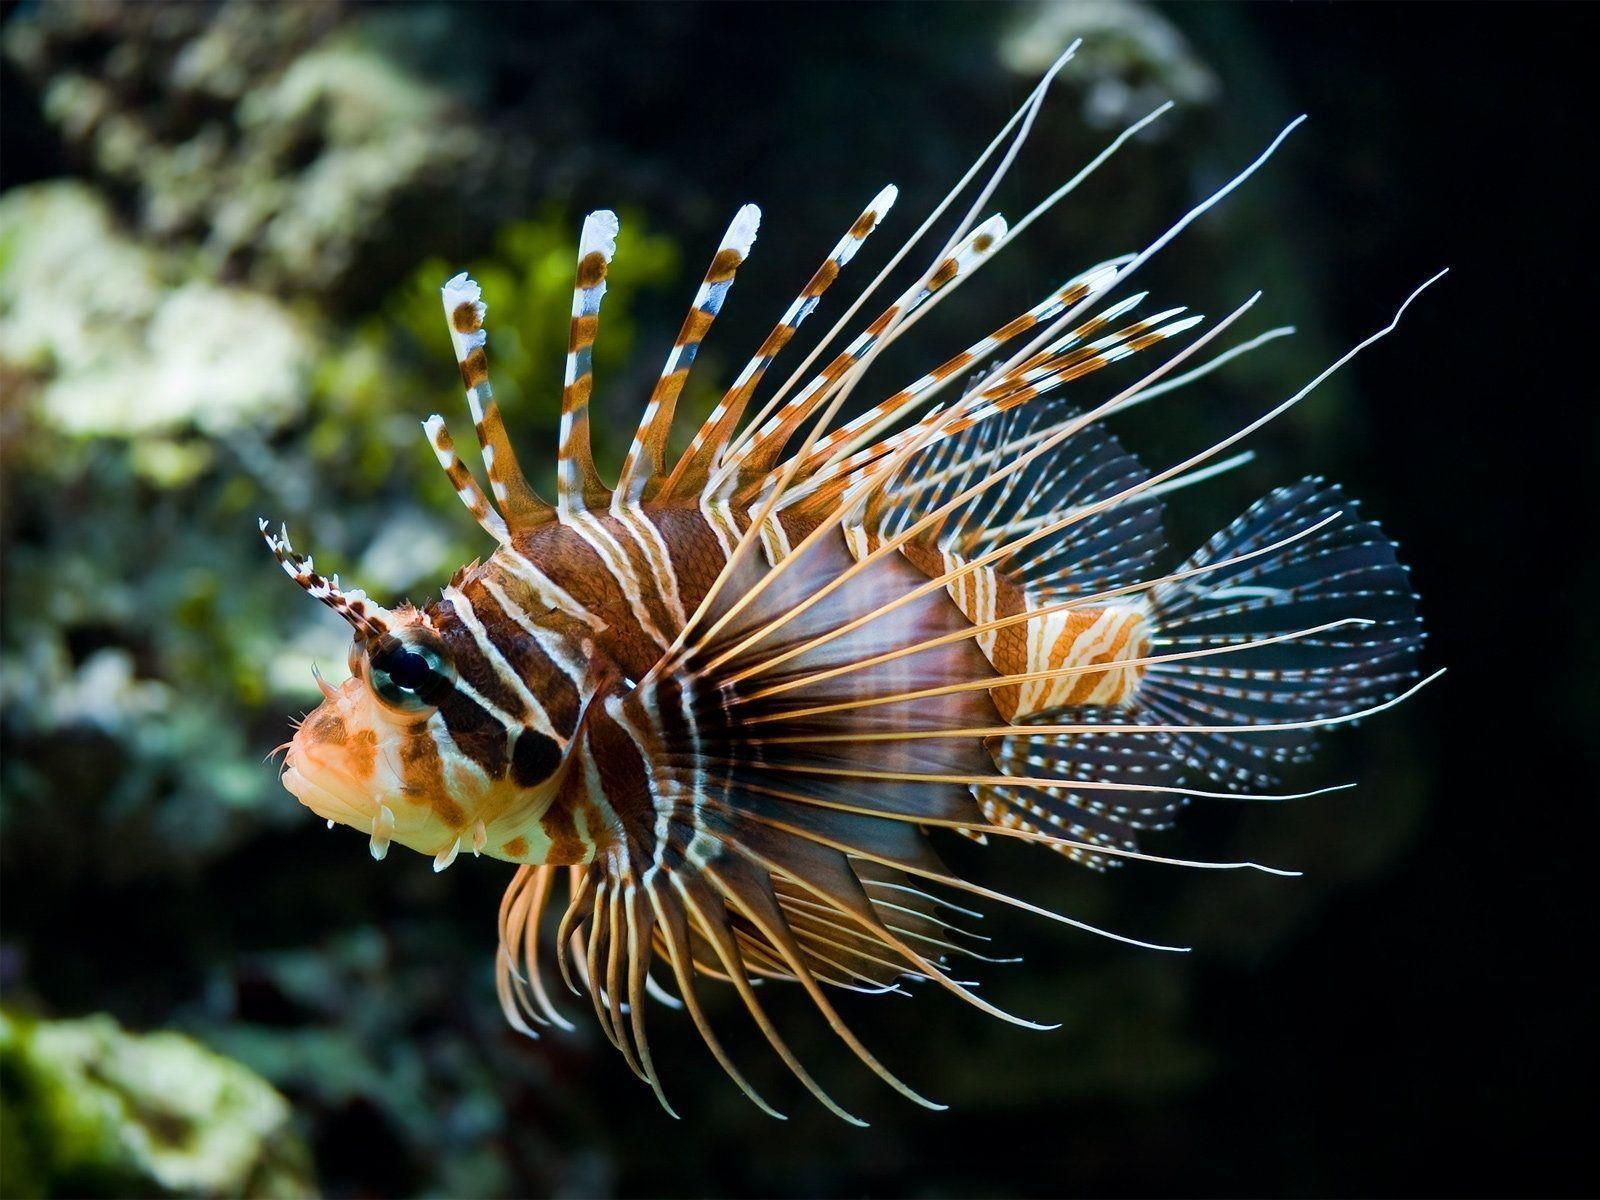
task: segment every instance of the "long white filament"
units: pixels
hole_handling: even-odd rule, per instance
[[[956,197],[974,178],[995,151],[1029,113],[1036,110],[1057,74],[1072,58],[1081,44],[1080,38],[1071,43],[1050,67],[1031,93],[962,177],[812,350],[756,416],[750,419],[725,452],[725,458],[732,458],[781,400],[802,379],[812,364],[852,320],[864,304],[943,214]],[[959,232],[945,248],[961,240]]]

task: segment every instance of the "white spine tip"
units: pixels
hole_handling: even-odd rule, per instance
[[[482,820],[478,820],[472,827],[472,851],[475,857],[480,855],[487,843],[488,839],[486,828]]]
[[[580,238],[580,258],[598,251],[609,264],[616,251],[615,239],[620,229],[620,221],[612,210],[599,210],[588,215],[584,221]]]
[[[879,221],[888,213],[895,203],[898,197],[898,189],[896,185],[891,184],[884,187],[874,198],[869,206],[869,209]]]
[[[973,231],[972,240],[975,245],[982,239],[986,237],[994,241],[1003,238],[1008,228],[1008,224],[1003,214],[997,213],[989,217]]]
[[[984,221],[968,235],[954,256],[957,272],[963,274],[972,269],[992,253],[1004,237],[1007,229],[1007,222],[1001,214],[995,214]]]
[[[463,303],[480,303],[482,293],[480,285],[465,272],[461,272],[446,282],[440,290],[446,309],[452,312]]]
[[[739,209],[722,240],[719,250],[733,250],[742,257],[747,256],[756,238],[760,225],[761,211],[756,204],[746,204]]]

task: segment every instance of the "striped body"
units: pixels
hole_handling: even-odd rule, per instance
[[[1007,721],[1022,721],[1043,712],[1079,705],[1125,707],[1131,704],[1143,670],[1138,666],[1117,666],[1147,656],[1150,642],[1146,605],[1133,601],[1052,612],[976,635],[974,640],[999,676],[1052,675],[994,688],[995,705]],[[961,553],[908,543],[897,550],[930,579],[956,575],[943,586],[952,602],[973,626],[987,625],[1048,607],[1058,597],[1033,595],[994,566],[976,565]],[[860,560],[881,542],[861,525],[843,530],[853,555]],[[1104,666],[1108,669],[1063,675],[1059,672]]]
[[[574,863],[656,819],[655,800],[644,785],[645,749],[600,718],[586,725],[588,760],[606,767],[571,770],[557,794],[547,795],[546,778],[522,767],[517,751],[548,737],[564,755],[577,729],[596,663],[611,664],[626,680],[643,678],[706,595],[748,519],[689,506],[618,506],[538,526],[453,581],[423,615],[449,646],[459,675],[456,692],[431,719],[405,734],[404,747],[387,770],[364,759],[356,764],[362,788],[374,788],[385,773],[399,784],[385,800],[402,839],[437,857],[460,843],[512,862]],[[1146,649],[1145,619],[1135,604],[1050,614],[974,640],[998,676],[1126,661]],[[992,689],[999,718],[1013,720],[1065,704],[1126,705],[1138,683],[1139,667],[1126,667]],[[993,569],[982,568],[944,586],[950,604],[973,624],[1025,611],[1030,602],[1022,591]],[[769,518],[762,545],[769,562],[801,541],[814,526]],[[896,552],[928,579],[961,563],[960,558],[907,545]],[[873,541],[857,525],[841,531],[855,558]],[[435,801],[446,778],[455,797],[478,797],[477,803]]]

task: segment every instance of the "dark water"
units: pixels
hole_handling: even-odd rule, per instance
[[[1157,461],[1229,431],[1386,321],[1401,298],[1442,265],[1453,269],[1391,336],[1263,438],[1252,467],[1173,506],[1174,542],[1186,550],[1264,489],[1315,470],[1345,483],[1404,545],[1432,632],[1426,659],[1451,674],[1394,718],[1342,734],[1303,781],[1360,780],[1355,797],[1267,812],[1197,812],[1163,850],[1265,854],[1309,870],[1303,881],[1171,880],[1148,871],[1068,880],[1054,862],[953,852],[962,866],[1117,927],[1192,941],[1194,955],[1156,962],[1004,916],[993,929],[1030,958],[984,985],[1002,1002],[1067,1026],[1049,1036],[992,1028],[934,996],[849,1010],[871,1043],[955,1110],[931,1116],[858,1078],[823,1030],[796,1040],[873,1129],[852,1131],[815,1112],[775,1068],[754,1074],[795,1118],[777,1126],[746,1107],[669,1014],[656,1015],[664,1074],[687,1119],[670,1122],[593,1033],[529,1046],[500,1031],[487,976],[501,871],[464,862],[439,881],[404,855],[374,872],[359,842],[310,828],[260,767],[219,834],[194,831],[211,785],[167,777],[136,736],[38,730],[6,692],[5,982],[8,1004],[59,1017],[107,1010],[135,1028],[179,1027],[265,1072],[293,1101],[324,1187],[336,1194],[542,1193],[876,1195],[1579,1193],[1594,1188],[1592,846],[1594,802],[1595,389],[1591,381],[1592,59],[1579,7],[1296,5],[1163,7],[1219,90],[1178,117],[1172,138],[1132,148],[990,285],[984,316],[1013,312],[1070,269],[1150,237],[1303,110],[1313,117],[1261,180],[1152,268],[1150,287],[1215,314],[1262,285],[1273,315],[1304,330],[1279,357],[1131,423],[1127,439]],[[929,201],[1032,84],[995,63],[996,31],[1027,14],[1005,6],[680,6],[351,8],[384,56],[437,80],[506,153],[469,200],[434,199],[408,233],[357,244],[363,269],[322,290],[261,274],[250,246],[214,269],[345,323],[394,323],[418,263],[484,255],[496,225],[536,211],[630,204],[684,248],[674,276],[638,300],[636,354],[648,373],[726,213],[750,197],[766,208],[762,240],[719,329],[727,372],[861,201],[892,178],[908,203]],[[83,555],[25,494],[38,464],[6,453],[7,674],[26,680],[21,640],[56,635],[77,655],[129,645],[143,675],[215,693],[247,764],[280,739],[289,701],[240,691],[195,660],[230,610],[207,610],[171,637],[144,638],[135,618],[45,619],[17,580]],[[160,519],[166,546],[240,555],[227,589],[278,589],[277,573],[231,540],[260,497],[108,491],[69,489],[75,519],[134,538]],[[140,184],[101,165],[41,114],[39,83],[7,68],[3,168],[7,190],[60,176],[88,179],[137,230]],[[996,203],[1016,214],[1111,137],[1081,125],[1082,94],[1070,90]],[[307,477],[311,497],[337,486],[374,530],[391,481],[381,469],[357,481]],[[446,370],[383,400],[408,420],[453,402]],[[889,369],[914,371],[978,326],[932,322],[924,347]],[[58,61],[103,66],[116,47],[96,33]],[[245,668],[285,651],[270,635],[236,647]],[[250,628],[304,614],[276,594]],[[128,456],[89,440],[76,472]],[[1137,65],[1111,78],[1161,89],[1160,69]],[[133,21],[112,27],[138,56],[152,35]],[[621,422],[643,393],[619,388],[610,411]],[[281,430],[266,441],[290,462],[302,444]],[[181,248],[200,236],[182,229],[149,239]],[[428,519],[463,536],[441,498]],[[7,438],[44,435],[8,416]],[[8,29],[37,14],[7,6]]]

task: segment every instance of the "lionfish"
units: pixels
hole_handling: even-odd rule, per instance
[[[1139,834],[1165,828],[1192,797],[1253,796],[1310,753],[1316,731],[1377,713],[1416,691],[1422,626],[1396,545],[1337,487],[1312,478],[1270,492],[1175,569],[1162,572],[1162,496],[1244,461],[1216,456],[1287,409],[1398,319],[1234,435],[1152,473],[1103,428],[1107,416],[1187,384],[1284,330],[1274,330],[1173,374],[1249,309],[1257,296],[1107,399],[1073,408],[1067,385],[1186,333],[1201,321],[1178,307],[1134,318],[1145,294],[1105,301],[1139,267],[1264,163],[1302,117],[1241,172],[1147,247],[1077,273],[1034,306],[844,424],[833,421],[873,360],[1170,104],[1142,119],[1017,225],[978,216],[1016,155],[1069,48],[963,177],[782,386],[747,420],[747,410],[775,360],[890,210],[897,192],[885,187],[844,234],[674,462],[666,447],[687,374],[758,233],[759,209],[741,207],[721,240],[643,412],[615,487],[603,482],[590,451],[591,353],[620,225],[609,210],[582,222],[562,397],[555,504],[543,500],[524,479],[490,386],[481,288],[463,273],[443,284],[442,299],[488,481],[487,494],[457,454],[442,417],[423,423],[434,455],[495,550],[461,569],[427,607],[387,607],[316,572],[282,534],[260,528],[286,573],[351,625],[350,677],[300,724],[285,757],[283,784],[317,815],[367,833],[375,859],[397,841],[449,867],[463,847],[518,865],[499,909],[498,998],[512,1026],[570,1025],[552,1003],[538,966],[544,915],[560,882],[569,890],[553,946],[566,985],[590,997],[601,1029],[668,1108],[645,1035],[645,995],[686,1012],[720,1066],[757,1105],[776,1116],[723,1049],[696,991],[702,977],[731,986],[777,1055],[821,1104],[853,1123],[792,1053],[757,994],[762,979],[796,983],[863,1064],[913,1101],[938,1109],[883,1066],[838,1016],[829,989],[881,994],[924,980],[1001,1019],[1042,1029],[997,1007],[951,973],[954,956],[975,956],[952,893],[1005,904],[1136,945],[1153,947],[957,876],[935,854],[932,831],[1034,842],[1098,872],[1129,859],[1217,869],[1258,866],[1167,858],[1139,849]],[[998,152],[974,203],[918,278],[814,375],[811,364]]]

